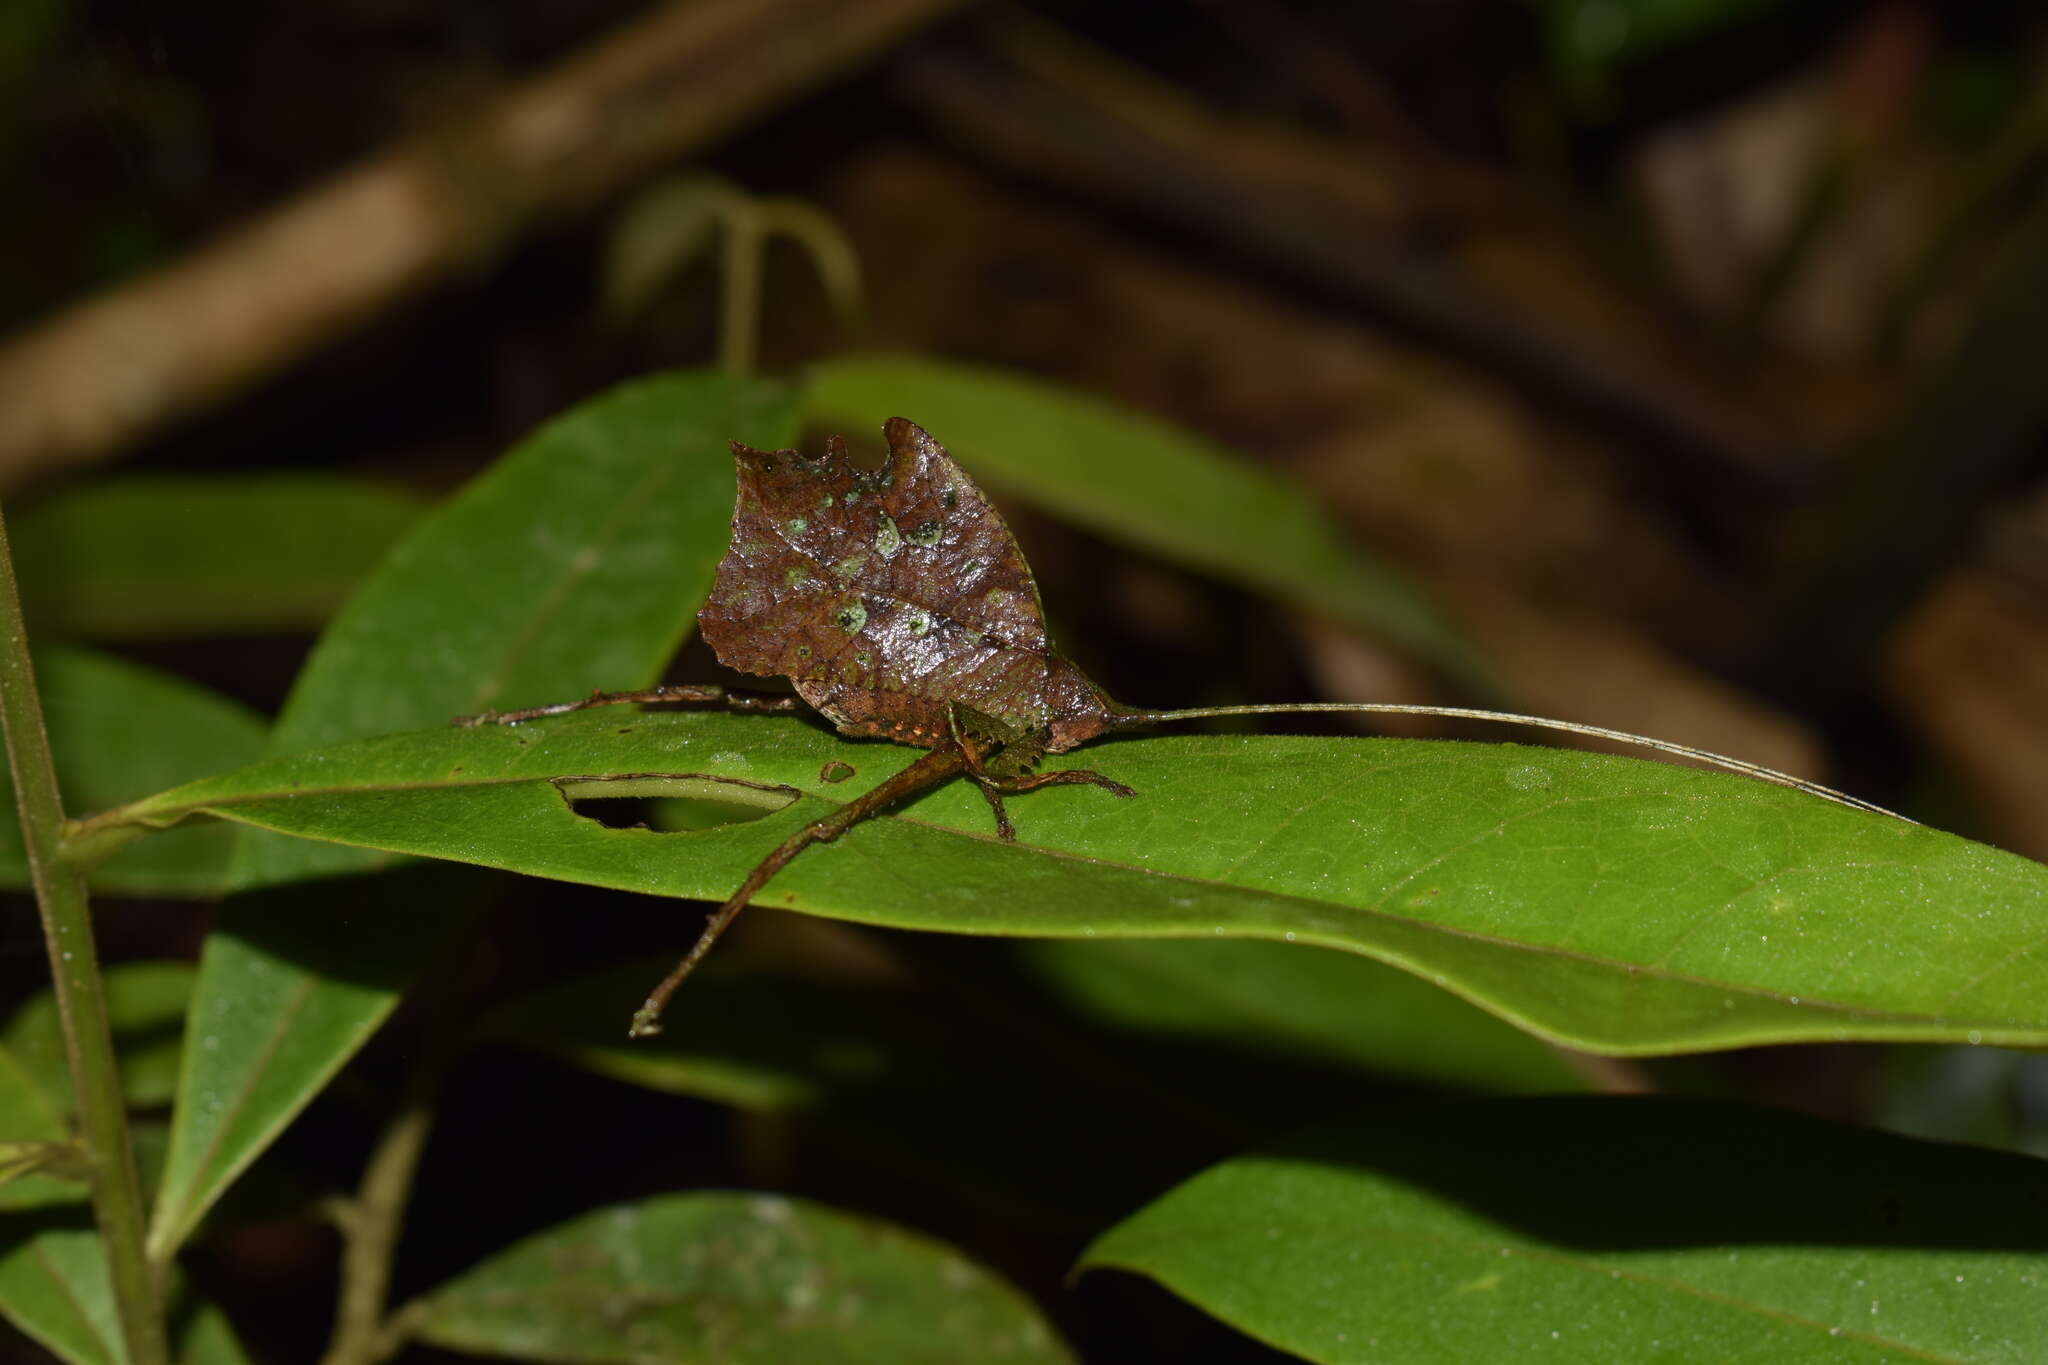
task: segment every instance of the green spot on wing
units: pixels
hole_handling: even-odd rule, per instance
[[[881,513],[879,519],[879,526],[874,541],[875,550],[886,560],[892,558],[900,549],[903,543],[903,539],[894,520],[887,513]]]

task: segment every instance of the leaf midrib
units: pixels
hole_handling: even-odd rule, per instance
[[[164,1255],[184,1240],[192,1220],[193,1191],[205,1188],[213,1190],[208,1203],[256,1159],[278,1132],[296,1116],[296,1110],[271,1125],[260,1144],[246,1144],[247,1156],[216,1179],[209,1178],[218,1152],[268,1070],[269,1064],[311,995],[315,979],[309,976],[298,984],[288,1005],[276,1015],[275,1025],[255,1057],[254,1064],[244,1069],[244,1078],[230,1102],[220,1109],[212,1136],[187,1169],[189,1173],[175,1205],[168,1198],[172,1185],[167,1171],[163,1188],[167,1197],[152,1220],[150,1235],[153,1255]],[[190,1093],[187,1076],[180,1076],[179,1093],[183,1096]],[[159,1252],[154,1245],[159,1237],[165,1240],[167,1248]]]

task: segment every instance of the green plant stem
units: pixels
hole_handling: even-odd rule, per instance
[[[402,1345],[402,1334],[384,1319],[392,1268],[414,1179],[434,1121],[436,1100],[450,1054],[430,1039],[428,1053],[413,1067],[399,1108],[385,1128],[371,1154],[356,1198],[339,1204],[333,1211],[344,1241],[335,1333],[321,1365],[372,1365],[389,1357]]]
[[[758,213],[752,200],[740,195],[722,205],[722,278],[719,360],[721,370],[734,377],[750,377],[755,372],[762,288],[764,240]]]
[[[125,1103],[115,1059],[83,875],[65,856],[62,844],[64,813],[39,701],[4,524],[0,520],[0,714],[19,808],[32,884],[41,913],[84,1144],[90,1158],[92,1196],[129,1365],[167,1365],[169,1354],[155,1280],[144,1252],[144,1202],[128,1133]]]
[[[758,201],[757,211],[764,237],[783,236],[799,245],[807,254],[820,279],[837,320],[849,338],[865,331],[867,314],[858,253],[841,228],[830,216],[804,200],[776,196]]]

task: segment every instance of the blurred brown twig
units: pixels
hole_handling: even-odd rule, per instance
[[[588,204],[662,163],[702,146],[959,4],[959,0],[701,0],[668,4],[461,121],[394,146],[180,261],[63,312],[0,349],[0,483],[13,484],[39,471],[111,456],[163,425],[259,380],[435,280],[489,255],[533,220]]]

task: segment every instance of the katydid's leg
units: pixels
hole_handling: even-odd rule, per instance
[[[970,728],[960,723],[957,711],[949,709],[949,735],[964,753],[966,771],[980,788],[994,815],[999,836],[1005,842],[1015,842],[1014,826],[1008,817],[1003,796],[1027,792],[1041,786],[1080,783],[1097,785],[1121,797],[1136,796],[1135,790],[1090,770],[1072,770],[1047,774],[1018,773],[1013,775],[1001,775],[991,770],[989,760],[1000,746],[991,746],[975,735]]]
[[[451,725],[469,727],[491,724],[512,725],[540,718],[603,706],[640,703],[715,703],[737,711],[791,712],[799,708],[797,698],[761,694],[735,693],[715,685],[664,685],[652,688],[619,692],[594,691],[590,697],[503,712],[489,711],[452,718]]]
[[[949,710],[948,730],[953,742],[962,752],[966,771],[976,783],[991,809],[1000,839],[1005,842],[1015,842],[1015,830],[1006,810],[1002,793],[996,786],[986,767],[990,749],[961,724]]]
[[[1022,773],[1003,775],[991,771],[988,765],[989,749],[956,726],[952,737],[965,753],[967,774],[979,784],[995,810],[1006,841],[1014,839],[1000,797],[1024,793],[1048,785],[1087,784],[1098,786],[1120,797],[1135,797],[1136,790],[1092,770],[1066,770],[1047,773]]]
[[[1003,842],[1015,842],[1015,831],[1014,826],[1007,814],[1002,792],[994,784],[993,779],[975,776],[976,784],[992,810],[999,837]]]
[[[659,1018],[669,999],[739,913],[776,873],[810,845],[834,840],[850,828],[902,799],[946,780],[966,768],[966,752],[952,743],[931,751],[863,795],[797,831],[757,864],[730,898],[714,912],[696,943],[673,971],[659,983],[633,1017],[628,1037],[649,1037],[659,1032]]]
[[[993,779],[1001,784],[1001,789],[1008,794],[1018,794],[1049,785],[1082,784],[1094,785],[1120,797],[1129,798],[1138,795],[1134,789],[1092,770],[1063,770],[1048,773],[1024,774],[1008,779]]]
[[[1028,792],[1042,786],[1070,784],[1089,784],[1098,786],[1120,797],[1134,797],[1137,793],[1131,788],[1090,770],[1067,770],[1043,774],[1023,774],[1012,777],[1001,777],[973,766],[981,761],[977,753],[967,772],[976,783],[993,811],[999,836],[1005,842],[1015,842],[1015,829],[1006,811],[1004,796]]]

